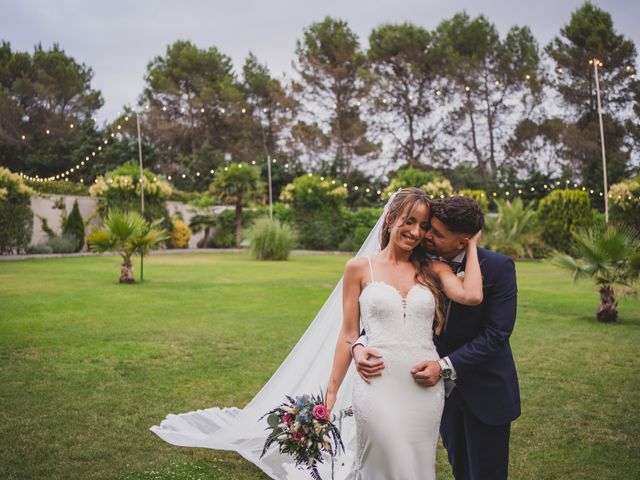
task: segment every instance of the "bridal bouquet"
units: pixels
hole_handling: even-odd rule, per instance
[[[322,453],[328,453],[332,458],[332,479],[333,477],[333,457],[345,449],[340,434],[339,429],[333,422],[340,421],[344,418],[353,415],[352,408],[346,408],[330,418],[321,392],[320,396],[308,395],[297,396],[294,400],[291,396],[286,396],[287,401],[264,415],[261,419],[267,417],[268,426],[266,430],[271,430],[266,439],[261,456],[275,443],[279,446],[280,453],[292,455],[298,468],[306,467],[314,480],[322,480],[318,471],[318,464],[323,462]]]

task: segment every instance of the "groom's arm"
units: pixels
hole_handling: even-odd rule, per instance
[[[478,335],[453,352],[448,355],[448,359],[455,370],[456,376],[463,377],[475,367],[492,358],[498,353],[503,352],[514,327],[517,305],[517,290],[515,264],[511,259],[505,258],[499,266],[499,270],[495,276],[495,283],[491,292],[484,298],[483,309],[483,315],[486,320],[483,328]]]
[[[350,350],[352,358],[353,358],[354,348],[359,345],[366,347],[368,343],[368,341],[365,330],[362,330],[359,338],[351,345]]]

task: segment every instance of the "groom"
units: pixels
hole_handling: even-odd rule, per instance
[[[418,384],[429,388],[444,378],[446,397],[440,431],[456,480],[504,480],[508,475],[510,423],[520,415],[520,397],[517,377],[509,341],[516,317],[517,292],[514,262],[505,256],[483,249],[477,249],[483,280],[483,303],[477,306],[465,306],[450,302],[446,306],[447,321],[442,333],[433,339],[442,358],[438,361],[425,361],[415,366],[411,372]],[[484,216],[477,203],[468,197],[451,197],[432,204],[431,228],[425,234],[424,247],[450,264],[455,273],[463,276],[465,259],[464,255],[468,239],[481,230],[484,224]],[[365,380],[383,373],[384,359],[373,349],[357,343],[352,350],[358,372]]]

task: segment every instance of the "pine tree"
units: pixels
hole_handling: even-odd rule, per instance
[[[78,202],[76,200],[70,213],[66,218],[63,224],[63,235],[68,235],[74,237],[77,241],[75,252],[79,252],[84,247],[85,241],[85,224],[80,212]]]

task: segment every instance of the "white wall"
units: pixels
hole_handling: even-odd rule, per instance
[[[98,199],[93,197],[82,196],[47,194],[31,196],[31,207],[34,213],[33,233],[31,245],[45,242],[48,238],[42,227],[41,218],[46,218],[49,228],[59,235],[62,229],[61,222],[61,210],[53,207],[58,199],[63,198],[66,208],[67,214],[72,210],[74,201],[78,201],[79,209],[85,223],[89,222],[85,230],[88,235],[92,227],[96,227],[101,223],[96,214]],[[167,206],[170,216],[179,212],[187,224],[196,213],[217,213],[231,207],[223,206],[215,206],[208,209],[199,209],[179,202],[169,201]],[[204,237],[204,231],[192,235],[189,242],[189,248],[197,248],[197,242]]]

